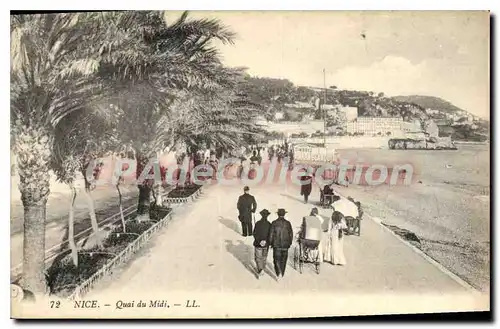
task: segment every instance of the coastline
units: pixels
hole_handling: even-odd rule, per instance
[[[362,202],[366,215],[379,218],[383,225],[400,236],[407,234],[415,237],[410,243],[466,282],[482,292],[490,292],[490,217],[489,158],[485,158],[485,150],[475,151],[478,146],[472,145],[460,152],[429,152],[423,151],[409,152],[394,150],[341,150],[341,153],[359,157],[372,156],[371,162],[384,159],[386,163],[400,159],[403,154],[407,156],[405,160],[417,167],[414,183],[408,186],[361,186],[351,185],[347,188],[339,186],[334,186],[342,195],[349,196]],[[394,151],[394,155],[387,154]]]

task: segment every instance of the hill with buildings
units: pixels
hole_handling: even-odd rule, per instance
[[[247,75],[239,87],[239,93],[245,95],[254,102],[262,105],[263,110],[261,116],[268,121],[303,123],[326,118],[328,130],[331,134],[351,135],[358,134],[366,134],[381,135],[393,133],[393,126],[401,125],[406,127],[402,131],[417,130],[426,126],[432,119],[440,128],[440,136],[449,137],[456,140],[484,141],[489,139],[489,122],[473,115],[438,97],[416,95],[406,96],[388,97],[381,93],[375,93],[370,91],[340,90],[335,86],[331,86],[326,89],[306,86],[295,86],[290,80],[261,77],[254,77]],[[315,130],[316,135],[322,133]],[[388,120],[386,118],[401,118]],[[391,122],[386,124],[382,121]],[[353,115],[354,108],[356,113]]]

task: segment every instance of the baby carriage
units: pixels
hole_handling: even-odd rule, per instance
[[[301,274],[302,274],[304,264],[307,263],[313,264],[318,275],[320,272],[321,259],[320,244],[322,231],[320,219],[314,216],[308,216],[303,219],[303,223],[300,230],[296,235],[297,243],[294,249],[294,254],[293,258],[294,262],[294,269],[298,269]]]

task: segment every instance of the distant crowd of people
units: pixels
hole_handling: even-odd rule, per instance
[[[281,144],[271,145],[268,149],[268,155],[269,161],[272,161],[274,157],[275,158],[276,158],[279,164],[283,159],[288,158],[289,160],[290,168],[291,168],[294,161],[294,153],[293,148],[290,144],[285,141],[283,144]]]

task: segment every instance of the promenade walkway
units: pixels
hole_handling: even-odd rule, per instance
[[[303,275],[292,268],[293,258],[293,245],[290,249],[288,267],[284,280],[276,282],[274,278],[271,251],[268,260],[268,268],[264,277],[257,280],[253,272],[253,238],[240,236],[241,229],[237,218],[236,201],[242,190],[242,186],[226,186],[214,185],[206,188],[203,196],[196,203],[177,210],[172,221],[130,265],[99,286],[89,296],[114,300],[158,296],[170,297],[176,294],[190,298],[202,299],[204,304],[197,314],[201,316],[221,316],[220,312],[232,316],[287,316],[342,314],[421,312],[480,309],[488,307],[486,301],[462,286],[369,218],[363,221],[362,236],[347,236],[345,242],[346,266],[335,266],[323,263],[319,276],[312,267],[305,266]],[[257,198],[258,212],[265,207],[272,212],[269,220],[275,220],[277,208],[285,208],[288,212],[287,217],[296,231],[303,216],[310,212],[312,204],[304,204],[296,187],[273,184],[256,186],[249,191]],[[319,192],[314,188],[311,202],[317,202]],[[332,213],[328,210],[320,210],[320,214],[328,216]],[[185,311],[177,316],[189,316],[194,313]]]

